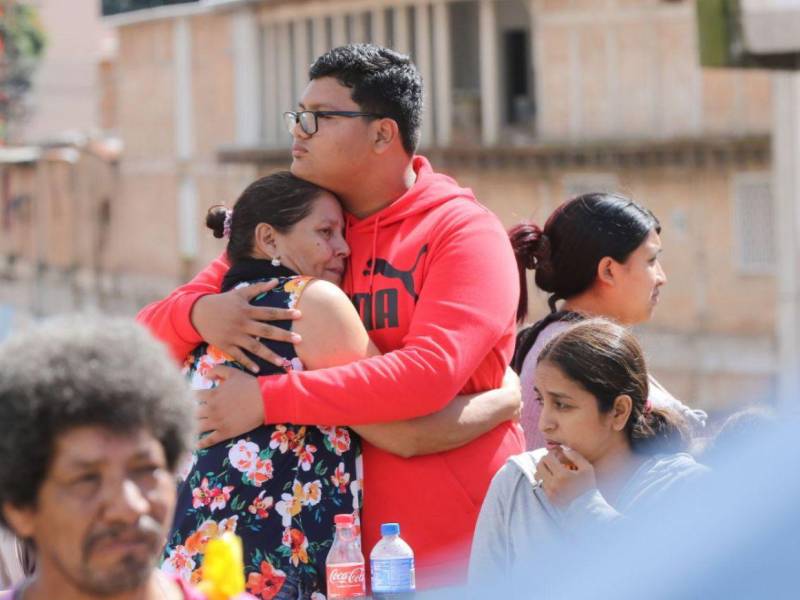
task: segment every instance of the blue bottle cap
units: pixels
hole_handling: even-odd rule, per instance
[[[400,527],[398,523],[385,523],[381,525],[381,536],[394,535],[398,535],[400,531]]]

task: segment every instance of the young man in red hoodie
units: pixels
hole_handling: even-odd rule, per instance
[[[513,351],[518,282],[514,258],[506,233],[497,218],[451,178],[434,172],[426,158],[416,155],[422,112],[422,85],[419,73],[407,57],[374,45],[356,44],[331,50],[314,63],[297,111],[285,114],[294,138],[292,172],[337,194],[347,212],[347,237],[352,254],[343,287],[355,304],[370,335],[384,354],[341,367],[254,379],[239,371],[220,368],[221,386],[207,394],[200,414],[202,431],[214,430],[202,443],[212,445],[266,423],[349,425],[399,421],[434,413],[444,408],[456,395],[499,387]],[[377,543],[380,522],[401,522],[403,535],[415,551],[419,588],[463,581],[477,515],[491,479],[509,456],[524,450],[519,426],[506,422],[457,449],[405,459],[364,442],[365,498],[362,517],[365,554]],[[168,298],[145,308],[138,316],[181,358],[204,338],[250,364],[243,349],[270,358],[257,337],[290,339],[290,334],[253,319],[283,318],[285,314],[258,314],[246,303],[247,293],[216,294],[228,265],[223,256]]]

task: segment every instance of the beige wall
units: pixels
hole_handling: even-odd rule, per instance
[[[23,196],[25,201],[9,212],[8,228],[4,233],[0,247],[1,255],[10,256],[31,268],[37,265],[60,272],[84,269],[90,270],[96,267],[104,231],[101,223],[102,203],[112,202],[116,192],[116,173],[113,166],[91,153],[71,148],[44,153],[35,163],[7,165],[3,168],[9,184],[9,198],[16,203]]]
[[[737,271],[732,250],[734,246],[730,178],[738,169],[682,169],[663,167],[617,171],[620,190],[649,207],[662,221],[663,264],[669,280],[662,293],[660,304],[652,323],[653,327],[684,333],[696,332],[750,334],[770,334],[775,326],[775,307],[771,301],[775,294],[775,282],[772,276],[741,275]],[[455,167],[447,170],[463,185],[472,187],[480,200],[498,214],[506,227],[528,218],[541,225],[552,210],[566,198],[562,183],[565,176],[579,173],[575,170],[544,173],[523,169],[476,170]],[[540,315],[547,308],[540,295],[531,304],[531,315]]]
[[[651,0],[532,0],[534,29],[533,34],[539,110],[537,129],[543,139],[570,140],[685,137],[708,134],[724,135],[768,132],[770,125],[770,88],[768,75],[750,71],[704,70],[699,67],[693,2],[666,2]]]
[[[121,164],[122,193],[115,219],[113,259],[118,270],[144,276],[151,275],[179,278],[192,274],[220,251],[221,246],[203,225],[206,209],[215,204],[232,204],[238,194],[254,176],[254,168],[218,164],[216,155],[219,145],[233,140],[235,124],[230,16],[217,13],[188,17],[191,52],[191,158],[185,161],[178,158],[176,140],[176,116],[178,97],[176,89],[175,22],[169,19],[126,25],[119,29],[119,57],[115,76],[119,83],[117,102],[119,118],[117,130],[126,145]],[[197,192],[197,256],[182,257],[179,249],[178,194],[181,175],[192,176]]]
[[[29,98],[31,110],[29,120],[15,132],[14,140],[24,142],[34,142],[49,138],[66,131],[84,132],[100,126],[97,103],[98,64],[114,49],[114,31],[101,21],[98,0],[32,0],[32,4],[38,8],[40,18],[47,37],[47,46],[44,57],[35,74],[32,91]]]

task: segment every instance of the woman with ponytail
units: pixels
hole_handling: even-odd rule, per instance
[[[520,324],[526,319],[528,299],[526,272],[534,269],[536,286],[549,294],[550,314],[519,333],[512,366],[520,376],[523,396],[523,409],[520,422],[525,432],[527,449],[532,450],[543,446],[543,437],[536,427],[540,408],[533,400],[536,362],[543,346],[572,322],[591,316],[607,317],[628,327],[649,320],[658,302],[660,290],[667,280],[659,261],[661,224],[649,210],[621,195],[606,193],[589,193],[577,197],[559,206],[551,215],[542,228],[532,223],[521,223],[509,232],[518,265],[521,292],[517,315]],[[692,427],[704,427],[706,415],[703,411],[688,409],[650,377],[650,402],[654,407],[668,406],[680,412]]]
[[[547,447],[512,457],[493,479],[478,520],[470,563],[470,583],[482,588],[517,573],[530,573],[531,565],[566,534],[591,533],[593,527],[608,525],[622,517],[646,510],[673,488],[689,483],[706,471],[686,451],[690,439],[684,419],[671,409],[654,407],[649,402],[649,380],[642,349],[629,330],[606,319],[592,318],[570,326],[544,346],[537,359],[535,396],[540,412],[538,425]]]

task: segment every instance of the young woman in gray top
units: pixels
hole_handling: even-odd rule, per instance
[[[658,498],[677,486],[686,484],[705,471],[685,450],[690,440],[685,421],[676,411],[652,406],[648,401],[649,383],[643,352],[633,335],[621,326],[602,318],[584,320],[566,329],[542,349],[536,367],[536,397],[540,406],[539,427],[546,441],[546,448],[512,457],[495,476],[483,504],[474,537],[469,569],[470,589],[483,589],[521,577],[536,577],[537,560],[553,550],[552,543],[562,543],[575,535],[593,535],[598,528],[613,527],[614,522],[639,510],[648,510]]]

